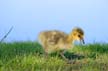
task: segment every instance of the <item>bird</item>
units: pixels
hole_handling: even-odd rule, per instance
[[[47,55],[56,51],[61,51],[60,54],[63,59],[67,61],[69,61],[69,59],[67,59],[64,55],[64,53],[68,50],[73,47],[74,41],[79,41],[84,44],[85,44],[84,39],[84,32],[81,28],[77,27],[74,27],[70,33],[68,34],[62,31],[56,30],[49,30],[40,32],[38,37],[39,41],[39,42],[42,46],[46,55]]]

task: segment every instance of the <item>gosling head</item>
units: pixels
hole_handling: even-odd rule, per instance
[[[84,44],[85,44],[84,37],[84,32],[81,28],[77,27],[73,29],[71,35],[71,36],[73,39],[74,42],[76,40],[79,41]]]

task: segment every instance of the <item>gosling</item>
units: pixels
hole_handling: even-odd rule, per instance
[[[60,54],[64,60],[69,61],[64,55],[65,51],[69,49],[73,46],[73,42],[77,40],[78,41],[79,41],[84,44],[85,43],[84,40],[84,32],[81,28],[77,27],[73,28],[73,29],[70,34],[67,34],[63,32],[57,30],[47,31],[40,32],[39,37],[39,41],[43,48],[45,52],[45,54],[49,54],[56,51],[61,51]]]

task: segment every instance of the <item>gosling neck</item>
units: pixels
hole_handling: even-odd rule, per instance
[[[70,35],[68,35],[67,39],[67,43],[71,44],[72,42],[73,44],[74,39],[73,41],[73,37],[70,33]]]

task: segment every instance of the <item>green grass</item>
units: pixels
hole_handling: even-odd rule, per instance
[[[43,53],[44,53],[43,49],[42,49],[41,45],[40,45],[36,42],[15,42],[11,43],[1,43],[0,46],[0,71],[108,71],[108,44],[101,44],[97,43],[84,45],[75,46],[67,52],[66,52],[65,56],[70,59],[72,59],[77,62],[74,64],[68,64],[56,53],[51,54],[48,58],[45,58]]]

